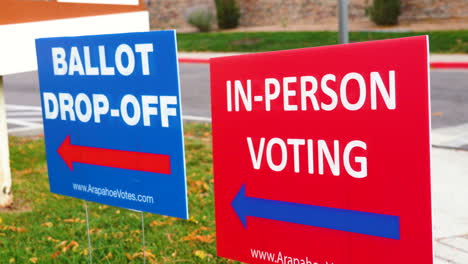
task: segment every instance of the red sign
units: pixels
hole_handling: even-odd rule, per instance
[[[218,58],[211,61],[214,162],[217,238],[218,255],[248,263],[316,264],[411,263],[433,263],[432,240],[430,174],[430,135],[428,41],[426,36],[399,39]]]

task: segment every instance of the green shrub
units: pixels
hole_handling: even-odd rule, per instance
[[[218,27],[221,29],[228,29],[235,28],[239,25],[240,11],[240,10],[236,2],[236,0],[215,0],[215,1],[217,12]]]
[[[186,18],[188,23],[194,26],[201,32],[209,32],[211,29],[212,24],[214,16],[212,10],[207,7],[200,6],[190,9],[187,13],[187,14]]]
[[[400,14],[401,10],[401,5],[400,0],[374,0],[372,5],[367,11],[372,21],[378,25],[394,25],[398,24],[398,18]]]

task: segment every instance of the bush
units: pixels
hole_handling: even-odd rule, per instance
[[[401,11],[401,7],[400,0],[374,0],[372,6],[371,5],[367,11],[372,21],[378,25],[394,25],[398,24],[398,17]]]
[[[235,28],[239,25],[240,11],[240,10],[236,2],[236,0],[215,0],[215,1],[217,12],[218,27],[221,29],[228,29]]]
[[[194,26],[201,32],[208,32],[212,29],[211,28],[214,16],[212,10],[207,7],[203,6],[199,6],[191,9],[190,8],[188,12],[186,18],[188,23]]]

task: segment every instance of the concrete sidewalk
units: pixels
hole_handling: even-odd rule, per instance
[[[432,148],[432,191],[434,240],[434,248],[436,259],[435,263],[440,264],[452,263],[460,264],[464,264],[468,263],[468,161],[468,152],[464,151],[436,148]]]

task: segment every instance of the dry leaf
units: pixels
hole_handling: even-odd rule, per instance
[[[37,258],[35,257],[31,258],[28,260],[33,263],[37,263]]]
[[[66,197],[62,196],[56,194],[53,194],[53,197],[59,200],[61,200],[66,199],[64,198]]]
[[[101,233],[102,230],[98,228],[94,228],[89,231],[91,235],[92,234],[96,234]]]
[[[110,207],[106,205],[102,205],[98,207],[99,210],[103,210],[108,208]]]
[[[112,258],[113,256],[111,252],[109,252],[106,256],[101,259],[102,260],[108,260]]]
[[[47,222],[40,225],[44,227],[50,227],[48,228],[53,227],[53,223],[51,222]]]
[[[147,250],[145,250],[144,253],[146,258],[150,259],[154,259],[156,257],[151,251]],[[143,252],[138,252],[134,253],[132,257],[135,258],[143,258]]]
[[[55,243],[59,241],[59,240],[53,238],[49,236],[47,238],[48,241],[51,241]]]
[[[11,231],[20,233],[27,232],[28,230],[23,228],[12,226],[8,226],[7,228]]]
[[[168,240],[170,240],[168,241],[172,243],[173,242],[172,235],[173,234],[167,233],[166,234]]]
[[[51,253],[51,258],[54,259],[58,257],[59,255],[60,257],[61,252],[59,251],[54,252],[52,255]]]
[[[63,221],[67,223],[73,223],[77,222],[77,220],[72,218],[70,219],[64,219]],[[78,220],[79,222],[79,217]]]
[[[152,221],[149,225],[151,227],[158,226],[162,226],[166,224],[165,222],[157,221],[156,220]]]
[[[128,253],[123,254],[126,256],[129,261],[131,261],[135,258]]]
[[[194,250],[194,255],[203,260],[207,258],[211,258],[214,257],[210,254],[204,251],[200,250],[196,250],[195,252]]]
[[[210,229],[206,227],[202,227],[198,229],[193,231],[189,235],[182,238],[183,241],[198,241],[206,243],[210,243],[214,242],[215,233],[214,235],[214,233],[207,235],[198,235],[198,232],[203,230],[207,230]]]

